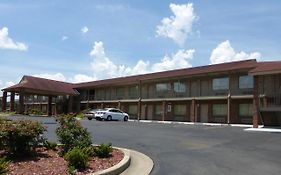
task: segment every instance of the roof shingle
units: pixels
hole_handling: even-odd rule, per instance
[[[198,75],[202,74],[229,71],[241,69],[251,69],[255,67],[257,63],[255,59],[251,59],[253,60],[248,60],[232,62],[219,64],[210,65],[198,67],[180,69],[167,71],[153,73],[123,77],[108,79],[89,82],[74,84],[75,88],[83,88],[97,86],[105,85],[123,83],[121,84],[131,83],[148,80],[155,79],[167,78],[171,77],[186,76]]]
[[[13,91],[18,92],[21,90],[19,89],[31,90],[31,91],[44,93],[44,92],[56,95],[76,95],[80,94],[74,89],[74,84],[70,83],[63,82],[59,81],[52,80],[30,76],[23,76],[22,80],[17,84],[13,86],[4,89],[2,90],[9,91]]]

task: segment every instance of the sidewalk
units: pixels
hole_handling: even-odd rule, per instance
[[[264,132],[277,133],[281,133],[281,128],[279,127],[274,127],[276,128],[272,127],[273,128],[267,127],[260,127],[258,128],[252,128],[244,129],[244,131],[259,132]]]
[[[120,175],[149,175],[153,168],[154,163],[153,163],[152,159],[145,155],[141,153],[134,150],[129,150],[130,152],[131,159],[130,166]]]
[[[248,128],[253,126],[254,125],[244,124],[233,124],[217,123],[211,123],[191,122],[187,122],[171,121],[165,121],[149,120],[133,120],[131,119],[128,121],[133,122],[150,123],[168,124],[175,124],[192,125],[196,125],[213,126],[227,126],[240,127],[244,127]],[[262,125],[261,125],[259,126],[264,126]]]

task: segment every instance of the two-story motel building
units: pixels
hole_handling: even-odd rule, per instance
[[[181,69],[124,77],[108,79],[76,84],[62,82],[29,76],[24,76],[20,82],[13,86],[3,89],[2,111],[7,110],[7,102],[8,92],[10,92],[10,111],[17,110],[18,113],[23,113],[31,108],[36,108],[50,115],[69,112],[78,112],[87,108],[96,108],[115,107],[129,113],[131,119],[146,120],[175,121],[198,122],[223,123],[232,124],[252,124],[256,128],[258,124],[277,125],[281,125],[281,61],[259,62],[255,60],[246,60],[205,66]],[[19,95],[19,105],[15,110],[15,95]]]

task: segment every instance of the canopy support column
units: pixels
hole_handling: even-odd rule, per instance
[[[6,111],[7,103],[7,91],[5,91],[3,92],[2,103],[2,111]]]
[[[15,111],[15,92],[11,92],[10,99],[10,111],[13,112]]]
[[[24,114],[24,94],[25,93],[21,92],[19,94],[19,112],[18,110],[19,114]]]

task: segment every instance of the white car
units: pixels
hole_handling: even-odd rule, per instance
[[[95,114],[98,110],[99,111],[103,109],[95,109],[91,110],[85,113],[84,116],[88,118],[90,120],[94,119],[95,118]]]
[[[129,117],[130,116],[126,113],[125,113],[118,109],[112,108],[105,108],[104,110],[96,111],[95,116],[96,120],[106,120],[108,121],[115,120],[128,121]]]

